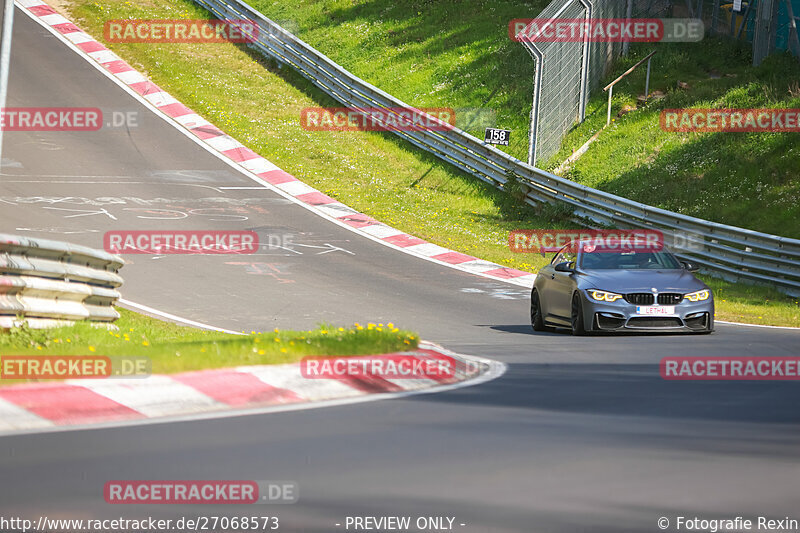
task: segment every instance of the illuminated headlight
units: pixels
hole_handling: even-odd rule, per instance
[[[595,300],[600,301],[613,302],[619,299],[623,298],[623,296],[619,294],[604,291],[596,290],[590,290],[589,293],[591,297]]]
[[[694,302],[707,300],[711,295],[710,290],[706,289],[698,291],[692,293],[686,294],[685,297],[688,301]]]

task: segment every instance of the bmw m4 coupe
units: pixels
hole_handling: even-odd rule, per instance
[[[555,328],[570,328],[574,335],[584,335],[591,332],[646,331],[711,333],[714,328],[714,301],[710,288],[693,275],[698,268],[690,262],[680,261],[666,249],[655,251],[599,251],[590,246],[567,245],[554,255],[550,263],[538,272],[531,295],[531,323],[535,331],[546,331]]]

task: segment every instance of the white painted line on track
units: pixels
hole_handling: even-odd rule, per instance
[[[723,324],[736,326],[755,327],[761,328],[780,329],[787,330],[800,331],[800,327],[782,326],[776,326],[756,324],[745,323],[731,322],[727,321],[715,320],[715,324]]]
[[[231,334],[240,335],[244,335],[244,333],[220,328],[174,315],[140,304],[124,299],[119,299],[118,302],[124,307],[128,307],[168,319],[169,320],[206,330],[216,331]]]

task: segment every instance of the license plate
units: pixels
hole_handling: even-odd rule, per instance
[[[637,315],[654,316],[675,315],[675,306],[637,306]]]

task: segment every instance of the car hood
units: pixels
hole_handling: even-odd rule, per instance
[[[579,286],[584,289],[599,289],[619,293],[650,292],[653,287],[659,292],[678,292],[685,293],[708,288],[705,284],[685,269],[678,270],[590,270],[582,271],[579,277]]]

